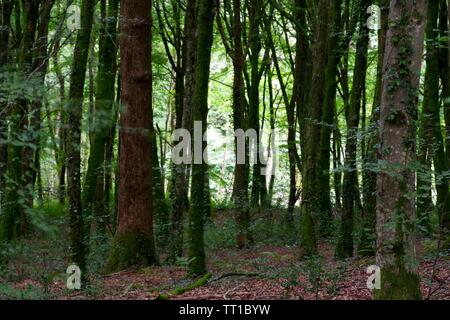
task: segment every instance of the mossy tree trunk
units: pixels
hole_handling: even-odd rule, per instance
[[[375,254],[375,239],[376,211],[376,177],[377,175],[375,167],[377,162],[377,147],[379,139],[379,126],[381,95],[381,91],[383,68],[383,64],[387,30],[388,26],[389,4],[389,0],[380,0],[379,3],[381,11],[380,23],[381,27],[378,33],[378,50],[377,71],[374,98],[372,106],[372,112],[368,131],[367,148],[363,162],[362,182],[363,186],[363,206],[362,226],[358,249],[360,255],[370,256]]]
[[[415,193],[415,177],[413,166],[416,156],[416,129],[419,77],[422,61],[426,6],[428,1],[422,0],[414,0],[400,1],[391,0],[389,16],[389,29],[387,34],[385,56],[383,71],[380,123],[380,144],[378,154],[382,167],[377,179],[377,240],[376,263],[381,269],[381,290],[376,290],[374,294],[376,299],[421,299],[419,276],[417,272],[417,262],[415,254],[416,213],[414,198],[410,196]]]
[[[8,156],[8,146],[7,141],[8,137],[7,116],[7,104],[1,101],[0,106],[0,209],[4,210],[6,187],[6,176]],[[0,72],[4,71],[7,67],[7,64],[9,60],[9,51],[10,29],[10,22],[12,13],[13,3],[10,1],[2,1],[0,4]],[[0,90],[0,96],[2,93],[0,88]]]
[[[202,159],[201,163],[193,163],[192,170],[191,205],[189,213],[189,246],[188,255],[189,259],[188,270],[188,274],[192,276],[202,275],[206,273],[205,253],[204,244],[204,222],[209,210],[207,203],[210,201],[205,180],[208,170],[208,165],[203,158],[203,151],[207,146],[206,141],[203,141],[203,135],[206,131],[208,107],[208,88],[210,71],[211,50],[213,39],[214,3],[213,0],[199,0],[198,5],[197,28],[197,40],[195,70],[195,83],[193,95],[193,120],[201,122],[202,126],[202,136],[196,138],[202,140],[202,151],[193,147],[193,159]]]
[[[128,0],[121,3],[120,18],[121,33],[120,38],[121,72],[121,100],[124,109],[120,115],[120,138],[118,218],[117,227],[106,268],[107,273],[128,268],[132,266],[146,266],[158,262],[155,249],[153,229],[152,186],[152,169],[151,150],[153,129],[152,94],[151,44],[152,36],[151,1]]]
[[[197,41],[196,27],[197,4],[197,0],[188,0],[186,7],[184,26],[183,57],[184,81],[184,86],[182,104],[182,122],[181,127],[191,132],[193,125],[192,108],[193,110],[193,95],[195,83],[195,68]],[[171,237],[169,257],[174,263],[176,257],[181,257],[183,253],[183,248],[184,218],[189,207],[188,195],[189,177],[188,171],[190,167],[186,164],[181,164],[176,166],[177,174],[175,175],[173,192],[171,192],[171,220],[170,233]]]
[[[440,3],[439,30],[440,29],[439,35],[441,40],[440,42],[439,55],[439,68],[442,87],[441,95],[443,103],[443,111],[445,124],[450,124],[450,54],[449,56],[450,48],[450,34],[449,30],[450,16],[450,5],[447,5],[446,0],[441,0]],[[446,161],[445,165],[447,171],[450,166],[450,125],[445,125],[444,145]],[[450,230],[450,210],[448,208],[442,207],[440,209],[443,214],[441,217],[442,226],[448,231]]]
[[[359,199],[358,194],[359,189],[356,162],[357,150],[357,133],[359,124],[360,112],[363,94],[365,87],[367,64],[367,58],[369,39],[369,32],[367,24],[367,9],[370,4],[371,0],[362,0],[359,9],[360,10],[359,31],[356,47],[355,65],[354,70],[353,85],[347,110],[345,109],[347,125],[347,134],[344,166],[345,168],[343,184],[343,207],[340,228],[339,241],[336,250],[336,255],[340,258],[344,258],[353,256],[354,245],[353,240],[353,215],[356,210]]]
[[[425,82],[424,105],[424,112],[423,117],[427,133],[426,136],[430,138],[426,140],[426,144],[430,146],[430,154],[435,171],[435,182],[437,194],[436,207],[442,225],[450,209],[450,203],[448,178],[444,172],[448,169],[446,158],[444,144],[441,127],[440,114],[439,53],[439,33],[438,28],[439,6],[439,0],[428,4],[427,27],[426,25],[427,45],[426,67]]]
[[[68,119],[67,142],[67,177],[69,208],[71,251],[71,260],[81,268],[82,272],[86,270],[86,245],[84,237],[84,222],[82,213],[81,190],[81,153],[81,128],[83,97],[86,70],[91,33],[93,21],[93,15],[95,4],[95,0],[83,0],[81,4],[81,15],[80,28],[77,33],[70,78],[70,85],[68,101],[66,107],[66,111]]]
[[[336,88],[337,84],[336,80],[338,69],[338,65],[341,59],[344,48],[343,47],[344,40],[341,34],[342,27],[341,22],[342,0],[332,1],[330,9],[330,22],[332,26],[328,48],[328,59],[325,74],[324,100],[322,113],[323,115],[320,139],[320,143],[318,171],[318,177],[317,184],[320,191],[318,194],[319,197],[318,202],[320,213],[320,230],[323,235],[331,235],[331,230],[330,230],[332,218],[332,209],[330,193],[330,155],[331,147],[330,145],[331,135],[334,125],[336,101]]]
[[[318,215],[318,209],[316,205],[318,200],[317,177],[317,167],[319,152],[319,145],[317,142],[320,138],[320,123],[322,115],[324,96],[323,88],[325,83],[325,72],[327,61],[327,48],[329,32],[329,9],[327,1],[319,0],[317,6],[314,18],[315,23],[314,42],[312,48],[312,56],[315,62],[312,67],[311,76],[311,83],[308,100],[307,107],[305,111],[304,130],[304,147],[302,161],[302,192],[301,215],[301,254],[308,256],[317,253],[316,232],[316,223]]]
[[[248,0],[247,6],[248,10],[248,18],[249,24],[248,35],[248,39],[250,70],[250,84],[248,92],[249,105],[248,116],[248,128],[255,130],[257,136],[256,141],[257,145],[260,146],[260,139],[259,94],[259,87],[262,76],[265,69],[264,60],[262,67],[260,64],[260,53],[262,48],[261,41],[262,13],[263,15],[263,2],[260,0]],[[265,180],[265,176],[261,174],[262,164],[259,156],[254,161],[252,176],[252,185],[250,203],[252,208],[257,208],[260,204],[264,204],[266,199],[267,191]]]
[[[105,208],[104,199],[104,182],[100,180],[104,178],[104,163],[107,143],[111,128],[115,123],[113,122],[114,118],[115,107],[114,103],[115,93],[116,59],[116,35],[119,0],[109,0],[108,3],[104,0],[101,2],[102,10],[102,18],[99,37],[99,62],[98,71],[96,79],[96,86],[95,113],[93,121],[93,126],[94,130],[90,150],[86,175],[84,183],[83,194],[84,215],[87,219],[88,223],[92,221],[93,209],[95,206],[95,219],[97,231],[101,234],[106,233],[106,228],[109,218],[109,214]]]
[[[8,174],[6,188],[6,205],[5,212],[2,218],[1,234],[0,237],[6,240],[11,240],[25,235],[28,230],[28,210],[33,206],[32,166],[34,158],[33,147],[35,142],[33,138],[34,132],[30,125],[29,117],[32,113],[30,101],[25,97],[21,96],[9,105],[9,113],[10,131],[9,138],[11,141],[8,145],[7,170]],[[39,1],[30,1],[22,2],[22,9],[18,3],[15,4],[15,19],[19,19],[18,26],[22,22],[25,29],[22,37],[18,38],[20,45],[17,57],[17,67],[12,70],[21,73],[23,77],[31,78],[32,65],[33,61],[33,49],[38,21]],[[32,81],[27,84],[31,85]]]

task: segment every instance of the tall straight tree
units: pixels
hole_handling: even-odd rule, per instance
[[[199,0],[198,5],[197,28],[197,43],[195,69],[195,83],[193,95],[193,118],[194,122],[199,122],[202,126],[202,134],[193,138],[201,141],[193,141],[193,154],[191,200],[191,206],[189,214],[189,247],[188,254],[189,258],[188,273],[192,276],[203,275],[206,271],[204,244],[204,222],[209,210],[206,201],[210,201],[205,180],[208,170],[208,165],[203,158],[203,154],[207,146],[206,141],[203,141],[203,136],[206,131],[208,107],[208,88],[210,71],[211,49],[213,40],[214,0]],[[195,143],[202,146],[202,148],[196,148]],[[202,163],[196,163],[198,159]]]
[[[196,22],[197,0],[188,0],[186,7],[184,26],[183,58],[184,62],[184,79],[183,102],[182,128],[190,131],[193,126],[192,122],[193,96],[195,81],[196,37]],[[181,164],[177,167],[178,173],[175,177],[173,195],[171,206],[171,227],[170,232],[171,236],[170,247],[170,259],[175,262],[175,257],[182,257],[183,249],[183,225],[184,217],[188,208],[188,188],[189,184],[188,165]]]
[[[446,157],[440,121],[440,85],[439,80],[440,76],[439,67],[439,33],[438,29],[439,7],[439,1],[429,3],[428,8],[426,30],[427,47],[425,80],[424,101],[421,119],[421,143],[420,158],[422,165],[432,162],[435,170],[435,182],[437,194],[436,208],[442,224],[445,217],[450,209],[450,200],[448,186],[448,179],[445,174],[448,167]],[[430,216],[431,212],[421,212],[420,221],[422,226],[429,232],[430,230]],[[430,174],[428,171],[424,173],[428,178]],[[420,199],[419,201],[426,201],[426,199]],[[430,187],[428,184],[423,187]]]
[[[355,65],[352,90],[347,110],[345,110],[347,123],[347,140],[345,156],[345,163],[346,171],[344,172],[343,193],[343,208],[341,220],[339,242],[337,248],[337,256],[343,258],[353,256],[353,214],[356,209],[358,186],[358,180],[356,164],[357,142],[357,130],[358,130],[361,105],[365,87],[367,64],[367,58],[369,39],[369,32],[367,24],[367,9],[370,4],[371,0],[362,0],[361,5],[358,9],[360,10],[359,31],[356,47]]]
[[[83,192],[84,215],[89,218],[91,217],[94,201],[97,195],[96,220],[99,231],[103,233],[106,229],[106,225],[108,216],[103,203],[103,194],[104,184],[102,181],[103,166],[105,158],[106,146],[112,125],[116,125],[113,121],[115,109],[114,103],[115,91],[114,85],[116,72],[116,39],[117,19],[119,0],[109,0],[107,5],[106,0],[102,0],[101,4],[102,8],[102,20],[100,28],[99,45],[99,63],[96,81],[96,93],[94,123],[94,132],[88,160],[88,165]]]
[[[249,99],[248,122],[248,127],[256,131],[258,146],[260,142],[259,103],[259,85],[266,66],[260,66],[260,53],[262,48],[261,41],[262,13],[263,14],[263,0],[248,0],[247,6],[248,10],[249,27],[248,34],[249,61],[250,63],[250,75],[248,95]],[[264,204],[267,191],[265,181],[265,176],[261,174],[262,165],[259,156],[254,162],[252,177],[251,204],[252,207],[256,207],[260,204]]]
[[[377,71],[374,98],[372,106],[372,112],[370,122],[368,142],[365,154],[362,176],[364,206],[362,219],[363,223],[358,249],[358,253],[362,255],[373,255],[375,252],[375,236],[376,214],[376,172],[375,167],[377,160],[377,146],[379,138],[378,125],[380,115],[381,91],[385,45],[388,26],[389,4],[389,0],[379,0],[379,5],[381,10],[380,23],[380,28],[378,31],[378,48]]]
[[[336,79],[338,71],[338,65],[341,59],[344,48],[342,44],[344,43],[341,31],[342,26],[341,23],[342,0],[332,1],[330,9],[330,18],[332,29],[328,47],[328,59],[325,76],[325,91],[323,107],[323,124],[321,128],[320,143],[318,177],[317,183],[320,190],[319,196],[320,216],[321,223],[320,228],[323,234],[329,234],[331,230],[329,229],[332,215],[331,214],[330,181],[330,140],[335,118],[336,96],[336,88],[337,86]]]
[[[8,136],[7,117],[8,110],[6,102],[0,102],[0,198],[0,207],[3,207],[5,197],[4,197],[6,190],[6,174],[8,154],[8,147],[7,140]],[[10,23],[13,6],[12,1],[6,0],[0,2],[0,73],[6,69],[9,58]],[[0,90],[0,94],[2,94],[1,88]]]
[[[324,97],[323,90],[325,79],[325,72],[327,61],[327,48],[329,29],[329,11],[328,2],[324,0],[319,0],[317,6],[314,18],[314,43],[312,49],[312,55],[316,62],[312,65],[311,82],[307,106],[305,111],[304,132],[304,152],[302,166],[302,184],[301,223],[301,247],[302,255],[308,256],[316,253],[317,249],[315,226],[315,219],[318,215],[318,211],[316,207],[317,195],[319,191],[316,184],[317,180],[317,163],[319,151],[317,140],[320,139],[320,124],[322,113]]]
[[[380,162],[382,166],[377,179],[377,240],[376,263],[381,269],[382,281],[380,290],[375,290],[375,299],[420,299],[421,295],[415,250],[415,234],[416,212],[414,199],[411,195],[415,193],[415,175],[412,167],[416,159],[416,130],[419,78],[422,60],[426,9],[428,0],[408,0],[404,1],[390,0],[389,29],[387,34],[385,56],[383,72],[380,123],[380,144],[378,152]]]
[[[131,266],[152,264],[158,261],[155,252],[153,225],[152,194],[151,134],[153,134],[152,93],[151,45],[152,37],[151,0],[130,0],[122,2],[120,10],[121,19],[120,24],[121,33],[120,37],[121,77],[121,99],[124,109],[120,115],[120,154],[118,214],[117,230],[113,242],[106,269],[110,272],[125,269]]]
[[[66,107],[66,111],[68,118],[67,145],[67,162],[69,213],[70,223],[71,257],[73,262],[76,263],[84,272],[86,264],[85,256],[86,250],[86,245],[84,242],[84,223],[82,213],[81,190],[81,128],[83,97],[86,68],[91,33],[93,21],[93,15],[95,4],[95,0],[83,0],[81,4],[81,15],[80,28],[77,33],[70,78],[69,98]]]

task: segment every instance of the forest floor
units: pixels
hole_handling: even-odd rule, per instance
[[[374,259],[357,257],[343,261],[335,261],[334,256],[334,245],[323,241],[319,245],[320,257],[300,262],[297,246],[257,244],[251,248],[241,250],[218,246],[207,249],[209,280],[197,287],[193,286],[197,279],[187,279],[185,265],[171,266],[163,264],[139,269],[132,269],[108,275],[96,275],[92,277],[89,288],[84,290],[66,290],[66,276],[63,272],[67,266],[66,258],[53,259],[48,243],[41,245],[47,249],[38,248],[37,240],[32,240],[22,247],[28,250],[15,255],[15,259],[8,264],[8,269],[0,270],[0,299],[159,299],[200,299],[251,300],[255,299],[356,300],[372,300],[372,292],[367,287],[366,268],[374,263]],[[429,246],[436,245],[427,240],[417,241],[417,252],[420,263],[419,268],[423,298],[434,300],[450,300],[450,253],[431,254]],[[50,246],[61,253],[68,249],[63,246],[57,248],[61,241]],[[175,289],[183,289],[175,293]]]
[[[366,284],[367,279],[366,268],[373,263],[372,259],[362,258],[355,258],[341,264],[333,260],[333,249],[330,245],[322,243],[319,248],[324,260],[311,262],[307,265],[299,264],[297,257],[297,249],[293,247],[273,247],[269,246],[240,250],[222,250],[211,252],[208,265],[211,275],[207,283],[184,293],[170,296],[173,289],[186,287],[195,281],[186,278],[185,267],[163,266],[154,266],[136,270],[128,270],[104,276],[97,276],[93,282],[89,291],[70,291],[65,288],[65,283],[62,279],[53,281],[45,287],[52,299],[157,299],[161,294],[168,295],[170,299],[223,299],[227,300],[280,299],[299,299],[314,300],[318,299],[343,300],[370,300],[372,295]],[[429,299],[450,300],[450,262],[448,256],[431,259],[422,259],[419,267],[423,297]],[[32,279],[24,279],[13,284],[16,290],[28,290],[44,287],[43,281]]]

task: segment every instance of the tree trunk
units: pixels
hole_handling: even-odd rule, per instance
[[[121,3],[121,30],[120,43],[121,65],[121,101],[125,108],[120,114],[120,169],[117,230],[114,237],[110,254],[106,269],[110,272],[121,270],[134,266],[144,266],[158,262],[155,252],[153,229],[152,186],[151,135],[154,133],[152,129],[152,104],[151,33],[152,28],[151,9],[151,1],[128,0]]]
[[[363,197],[364,205],[363,209],[362,226],[360,241],[358,248],[358,254],[363,255],[370,256],[375,254],[375,245],[376,205],[376,178],[377,174],[375,168],[377,161],[377,146],[379,139],[379,125],[383,68],[383,64],[387,30],[388,26],[389,4],[389,0],[380,0],[381,17],[380,18],[381,28],[378,32],[378,51],[377,72],[372,112],[368,132],[366,156],[364,158],[362,177],[363,185]]]
[[[197,41],[196,24],[197,0],[188,0],[186,9],[184,31],[184,70],[185,79],[183,103],[182,128],[191,132],[193,125],[192,111],[193,109],[193,97],[195,82],[195,68]],[[189,182],[188,171],[189,165],[182,164],[176,167],[178,171],[175,177],[173,196],[171,206],[171,237],[169,258],[173,263],[177,257],[181,257],[183,253],[183,225],[184,217],[189,206],[188,199],[188,190]]]
[[[261,50],[261,39],[260,30],[262,23],[262,0],[249,0],[248,4],[249,34],[248,39],[248,43],[251,53],[249,58],[251,71],[249,94],[248,127],[248,128],[255,130],[257,138],[256,144],[260,146],[259,100],[259,86],[262,74],[260,67],[259,55]],[[258,156],[254,161],[252,177],[251,203],[251,207],[255,208],[264,202],[265,176],[261,175],[262,166]]]
[[[96,83],[95,117],[93,118],[94,128],[88,161],[88,165],[84,183],[83,194],[84,215],[90,222],[93,211],[94,202],[96,202],[95,219],[98,230],[101,235],[105,233],[109,215],[107,211],[103,200],[104,196],[103,184],[98,181],[103,178],[104,163],[107,143],[111,131],[111,127],[115,125],[114,119],[115,107],[114,103],[115,93],[116,59],[116,39],[117,19],[119,0],[110,0],[106,8],[106,0],[101,4],[105,7],[103,10],[106,14],[103,18],[100,29],[99,42],[99,63]]]
[[[340,229],[340,236],[336,251],[336,255],[341,258],[344,258],[353,256],[353,214],[356,210],[359,199],[357,196],[359,189],[356,163],[357,143],[357,134],[359,123],[360,112],[365,80],[366,80],[367,58],[369,39],[369,31],[367,25],[367,15],[366,11],[370,4],[370,0],[363,0],[361,3],[360,12],[359,33],[356,48],[355,64],[354,71],[352,93],[351,91],[350,102],[346,111],[347,129],[347,134],[344,166],[345,168],[343,186],[343,206]]]
[[[315,37],[312,52],[315,62],[312,67],[312,76],[304,125],[304,154],[302,164],[302,187],[301,220],[301,254],[307,256],[317,253],[315,221],[318,211],[316,205],[318,198],[317,193],[321,191],[317,189],[317,162],[319,153],[317,140],[320,139],[320,124],[322,113],[324,97],[323,91],[325,80],[325,70],[327,62],[328,22],[328,13],[329,15],[328,1],[320,0],[317,6],[317,15],[314,17],[316,22],[315,29]]]
[[[206,203],[208,199],[207,187],[205,183],[205,177],[208,171],[208,165],[203,159],[203,151],[207,146],[206,141],[202,142],[202,150],[197,150],[193,146],[193,160],[197,157],[202,160],[200,164],[193,162],[192,171],[191,206],[189,216],[189,255],[188,273],[192,276],[203,275],[206,271],[203,231],[205,218],[208,213],[208,207]],[[193,137],[202,140],[207,125],[208,101],[208,93],[209,73],[211,57],[211,50],[213,39],[213,32],[214,10],[213,0],[199,0],[198,4],[197,37],[197,45],[195,69],[195,83],[193,95],[193,120],[201,122],[202,126],[202,137]]]
[[[409,0],[401,2],[395,0],[391,0],[389,16],[389,29],[387,34],[385,56],[383,71],[380,123],[380,144],[378,152],[379,160],[383,167],[377,178],[377,242],[376,263],[381,269],[381,290],[377,290],[374,295],[376,299],[421,299],[420,285],[415,252],[415,233],[416,213],[414,199],[411,195],[415,193],[415,175],[412,166],[415,160],[416,133],[415,124],[417,113],[419,79],[423,50],[423,39],[427,0]]]
[[[84,224],[82,211],[81,192],[81,153],[81,128],[83,96],[85,77],[93,18],[95,4],[95,0],[83,0],[81,6],[81,14],[80,29],[78,30],[73,57],[73,62],[71,70],[69,96],[69,100],[66,108],[68,119],[67,142],[67,175],[69,208],[71,251],[71,258],[80,268],[84,272],[86,268],[86,259],[85,255],[87,250],[84,237]]]
[[[321,234],[328,236],[332,230],[330,229],[332,220],[330,191],[330,140],[335,118],[337,75],[339,62],[342,56],[344,39],[341,35],[341,20],[342,0],[332,1],[330,12],[330,22],[332,26],[331,34],[328,46],[328,61],[325,73],[325,91],[322,115],[322,124],[320,136],[320,148],[318,160],[318,178],[317,182],[319,191],[318,195],[318,202],[320,214],[320,228]]]
[[[8,111],[6,103],[2,102],[0,104],[0,207],[3,212],[3,207],[5,203],[6,185],[6,176],[8,156],[8,146],[7,142],[8,136],[7,117]],[[11,1],[2,1],[0,5],[0,72],[2,72],[7,66],[9,59],[9,45],[10,21],[13,5]]]

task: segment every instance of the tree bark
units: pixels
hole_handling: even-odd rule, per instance
[[[81,197],[81,153],[81,128],[83,97],[86,70],[91,33],[93,21],[93,15],[95,4],[95,0],[83,0],[81,6],[81,14],[80,29],[78,30],[73,57],[73,61],[71,69],[69,96],[66,108],[68,119],[67,142],[67,177],[69,208],[71,251],[71,260],[80,267],[83,273],[86,268],[86,258],[85,256],[87,249],[84,239],[84,224]]]
[[[427,1],[421,0],[412,0],[402,1],[390,0],[389,29],[387,35],[383,74],[380,122],[380,144],[378,152],[379,162],[382,166],[377,178],[377,240],[376,263],[381,269],[382,282],[380,290],[374,292],[375,299],[421,299],[420,285],[415,252],[415,231],[416,218],[415,201],[411,196],[415,191],[415,175],[412,166],[415,160],[416,142],[416,130],[419,78],[422,60],[425,19]]]
[[[365,85],[367,65],[367,58],[369,39],[369,31],[367,25],[367,9],[370,4],[370,0],[362,0],[360,9],[359,33],[356,47],[356,51],[353,81],[353,85],[349,103],[346,111],[347,129],[347,139],[344,164],[345,170],[343,184],[343,207],[340,228],[340,236],[336,251],[336,255],[341,258],[352,257],[354,248],[353,239],[353,214],[356,210],[359,199],[358,195],[359,189],[356,163],[357,149],[357,136],[363,92]]]
[[[117,230],[113,242],[106,269],[109,272],[126,269],[132,266],[144,266],[158,262],[155,251],[153,228],[152,187],[151,135],[154,133],[152,129],[152,99],[151,38],[152,23],[151,14],[151,1],[128,0],[121,3],[121,18],[120,25],[121,29],[120,44],[121,66],[121,101],[125,108],[120,115],[120,169]]]
[[[209,201],[205,177],[208,171],[208,165],[203,159],[203,151],[207,146],[206,141],[202,142],[202,150],[197,150],[193,147],[193,154],[194,160],[197,156],[202,159],[201,164],[193,164],[192,169],[191,207],[189,214],[189,248],[188,253],[189,259],[188,270],[188,274],[192,276],[198,276],[206,273],[205,255],[204,248],[204,224],[205,218],[208,214],[208,209],[207,202]],[[193,120],[202,122],[202,137],[196,137],[203,140],[207,124],[208,102],[208,93],[209,73],[211,57],[211,49],[213,40],[214,0],[199,0],[198,4],[197,35],[197,44],[195,70],[195,83],[193,95]]]
[[[101,24],[99,39],[99,63],[96,81],[95,115],[93,120],[94,128],[88,161],[88,165],[84,183],[83,194],[84,215],[90,222],[93,211],[94,202],[96,202],[95,219],[98,231],[103,235],[105,232],[109,214],[105,208],[103,184],[98,181],[103,178],[103,174],[105,157],[107,142],[111,131],[111,127],[115,125],[114,119],[115,107],[114,103],[115,93],[116,59],[116,39],[117,19],[119,0],[110,0],[106,10],[106,0],[103,4],[106,12]]]
[[[327,47],[329,31],[328,18],[329,14],[328,1],[320,0],[317,8],[314,43],[312,49],[312,57],[314,57],[315,62],[312,67],[312,75],[307,107],[304,124],[304,154],[302,164],[302,192],[301,215],[301,254],[307,256],[317,253],[316,232],[315,228],[318,211],[315,204],[318,202],[317,177],[317,162],[319,153],[317,140],[320,139],[320,123],[322,115],[324,96],[323,90],[325,79],[325,70],[327,62]]]

